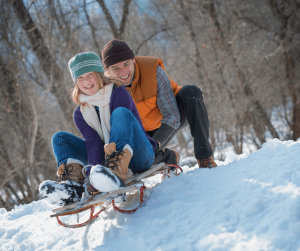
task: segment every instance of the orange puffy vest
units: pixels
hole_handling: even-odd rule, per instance
[[[128,87],[126,88],[132,96],[135,103],[140,116],[144,127],[146,131],[151,131],[156,129],[160,127],[163,116],[160,111],[157,105],[156,98],[157,100],[157,87],[156,70],[158,65],[164,69],[163,63],[161,59],[152,57],[142,56],[135,56],[135,75],[132,83],[132,87]],[[174,94],[176,97],[181,87],[176,83],[169,77]]]

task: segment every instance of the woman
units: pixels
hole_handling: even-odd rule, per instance
[[[88,52],[78,54],[70,60],[68,65],[75,85],[72,95],[73,101],[78,105],[74,112],[73,119],[82,136],[83,140],[67,132],[60,132],[53,135],[52,140],[53,149],[58,165],[57,175],[63,180],[59,183],[54,181],[44,181],[39,188],[41,196],[51,203],[60,206],[79,201],[84,190],[83,183],[90,194],[97,191],[106,192],[117,190],[124,186],[129,167],[133,173],[142,172],[150,168],[154,160],[154,155],[156,147],[156,142],[146,134],[132,98],[123,86],[116,80],[104,76],[100,58],[94,53]]]

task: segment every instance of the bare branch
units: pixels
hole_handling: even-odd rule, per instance
[[[97,0],[100,5],[101,6],[103,11],[110,26],[112,32],[115,39],[120,39],[122,40],[123,38],[126,24],[128,15],[129,13],[129,6],[132,0],[124,0],[124,4],[123,11],[122,19],[119,27],[121,27],[118,29],[110,13],[107,8],[105,3],[104,0]]]
[[[104,4],[104,0],[97,0],[100,5],[101,6],[104,13],[109,24],[112,31],[114,37],[117,38],[118,36],[118,30],[112,17],[107,8],[105,2]]]

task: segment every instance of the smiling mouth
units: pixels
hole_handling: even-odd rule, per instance
[[[129,78],[129,74],[125,77],[123,77],[119,76],[120,79],[125,80],[128,78]]]
[[[90,89],[94,87],[94,84],[89,85],[84,87],[86,89]]]

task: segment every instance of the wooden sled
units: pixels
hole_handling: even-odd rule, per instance
[[[121,213],[133,213],[143,204],[144,200],[144,193],[147,188],[142,181],[142,179],[150,177],[160,173],[163,178],[167,177],[171,171],[171,168],[176,170],[172,171],[175,175],[179,175],[182,170],[179,166],[170,164],[160,163],[159,164],[151,166],[148,170],[142,173],[134,175],[133,177],[128,179],[125,183],[126,187],[119,190],[107,193],[103,193],[93,196],[83,197],[80,202],[73,203],[65,206],[53,209],[52,212],[55,213],[49,216],[52,217],[56,217],[58,222],[62,226],[72,228],[77,228],[85,226],[91,223],[98,217],[101,212],[105,211],[108,207],[112,206],[114,210],[116,210]],[[140,202],[138,206],[134,209],[130,210],[126,210],[119,208],[115,205],[114,199],[121,194],[131,193],[139,191],[140,195]],[[73,225],[62,222],[59,218],[61,216],[73,215],[77,214],[77,224]],[[79,223],[79,213],[87,210],[90,209],[89,219],[83,223]],[[95,209],[98,205],[100,207],[99,211],[95,214]]]

